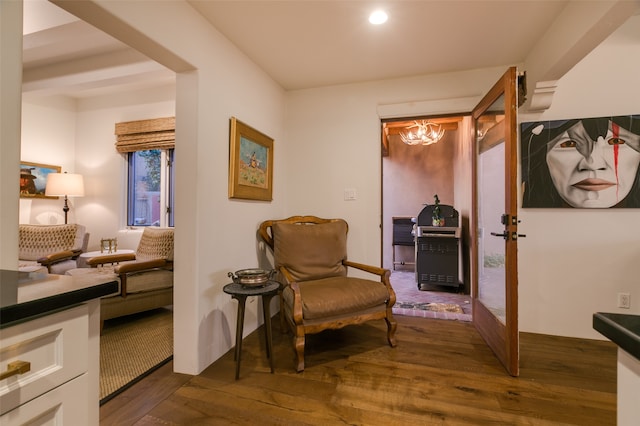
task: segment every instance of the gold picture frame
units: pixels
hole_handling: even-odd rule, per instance
[[[50,165],[44,164],[20,161],[20,198],[37,198],[58,199],[58,196],[45,196],[47,177],[49,173],[61,173],[61,166]]]
[[[245,199],[267,201],[272,201],[273,177],[273,149],[274,140],[268,136],[232,117],[230,121],[230,144],[229,167],[229,198]]]

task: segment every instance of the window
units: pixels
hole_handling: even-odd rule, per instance
[[[174,184],[173,169],[174,149],[153,149],[129,152],[128,155],[127,226],[174,226],[174,196],[173,192]]]
[[[170,227],[174,226],[174,178],[173,167],[175,152],[175,117],[163,118],[117,123],[115,131],[117,138],[116,147],[117,151],[126,155],[128,165],[126,222],[128,226],[151,226]]]

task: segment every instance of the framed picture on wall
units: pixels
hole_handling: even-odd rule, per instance
[[[20,198],[41,198],[58,199],[58,196],[46,196],[45,193],[47,178],[48,173],[61,173],[61,166],[50,165],[21,161],[20,166]]]
[[[273,169],[273,139],[232,117],[230,124],[230,151],[229,174],[229,198],[233,198],[268,201],[272,201]]]
[[[521,124],[522,194],[522,208],[640,208],[640,115],[629,115],[547,121],[525,122]]]

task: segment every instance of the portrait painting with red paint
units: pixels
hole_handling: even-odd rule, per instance
[[[640,208],[640,115],[621,116],[531,122],[521,123],[522,193],[522,207],[543,208],[565,207],[570,208]]]

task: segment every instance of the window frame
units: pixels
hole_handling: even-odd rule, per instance
[[[174,227],[175,184],[175,175],[173,171],[173,165],[175,157],[175,148],[164,149],[162,148],[153,148],[148,150],[137,150],[124,153],[127,165],[126,200],[126,226],[131,227],[141,227],[154,226],[153,222],[148,224],[140,224],[135,222],[136,185],[135,174],[136,167],[134,157],[137,153],[156,149],[160,151],[160,208],[159,227]]]

